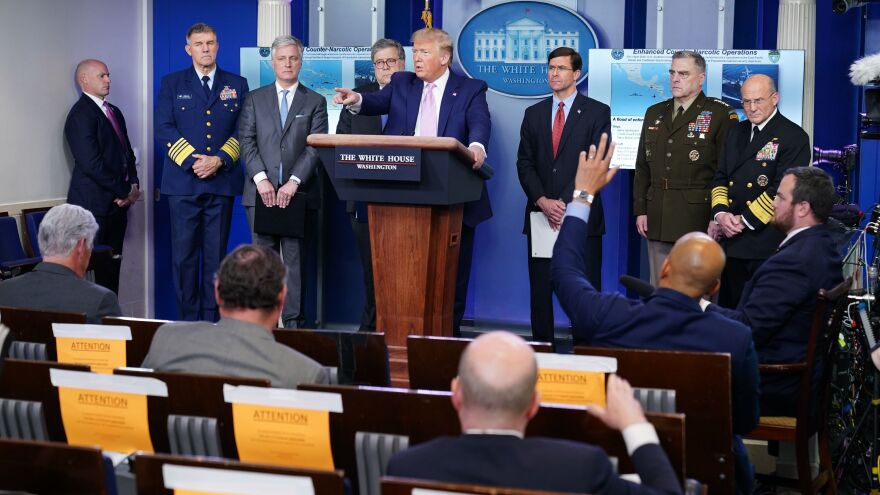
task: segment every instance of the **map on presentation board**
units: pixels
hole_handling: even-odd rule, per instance
[[[644,115],[647,108],[672,97],[668,73],[672,55],[677,49],[594,49],[589,51],[589,96],[611,106],[612,134],[617,146],[612,164],[624,168],[634,168]],[[798,125],[802,121],[803,103],[804,51],[798,50],[714,50],[698,50],[706,60],[706,79],[702,87],[705,94],[719,98],[737,110],[740,120],[745,119],[739,90],[746,79],[754,74],[766,74],[775,81],[780,94],[779,111]]]
[[[342,107],[331,103],[336,87],[352,88],[375,82],[370,47],[305,47],[303,54],[303,63],[299,78],[301,83],[325,97],[328,104],[328,119],[329,133],[334,134]],[[240,74],[247,79],[249,86],[252,90],[272,83],[275,79],[268,49],[255,47],[240,48]],[[411,47],[404,47],[407,57],[406,70],[413,70]]]

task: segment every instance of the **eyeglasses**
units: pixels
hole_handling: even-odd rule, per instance
[[[569,67],[561,66],[550,65],[549,67],[548,65],[548,73],[555,73],[553,72],[563,73],[568,71],[572,71],[573,69]]]
[[[383,60],[378,60],[373,62],[373,65],[378,68],[383,69],[393,66],[396,66],[399,60],[395,58],[390,58]]]
[[[677,75],[680,79],[686,81],[690,77],[691,73],[688,71],[677,71],[670,69],[668,72],[670,79],[671,79]]]
[[[749,107],[753,105],[757,106],[761,106],[765,102],[769,100],[775,93],[771,93],[769,98],[765,98],[763,97],[755,99],[742,99],[742,107]]]

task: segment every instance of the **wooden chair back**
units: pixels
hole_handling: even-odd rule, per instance
[[[49,360],[57,359],[56,345],[51,323],[77,323],[82,324],[86,323],[86,314],[78,313],[44,310],[6,307],[0,307],[0,322],[9,328],[14,340],[46,344],[47,356]]]
[[[132,367],[140,367],[149,350],[153,337],[160,326],[170,321],[163,320],[123,317],[104,317],[101,324],[108,325],[118,325],[130,327],[132,339],[126,343],[126,358],[127,366]]]
[[[336,367],[340,384],[360,385],[388,386],[390,382],[388,351],[383,333],[333,331],[329,330],[275,329],[273,333],[277,341],[310,357],[324,366]]]
[[[733,495],[735,489],[732,432],[731,367],[729,354],[678,351],[587,347],[575,346],[575,354],[614,357],[618,362],[618,375],[626,379],[635,387],[675,389],[677,411],[687,416],[687,476],[708,485],[710,492],[726,495]]]
[[[286,475],[307,477],[311,478],[316,494],[325,495],[341,495],[345,494],[343,473],[339,471],[322,471],[291,468],[258,464],[244,463],[228,460],[177,456],[158,454],[136,455],[133,462],[138,495],[173,495],[173,490],[165,489],[161,466],[168,464],[248,472]]]
[[[410,335],[407,339],[407,346],[409,385],[411,389],[444,390],[450,390],[451,380],[457,375],[459,359],[465,348],[474,339]],[[551,344],[543,342],[529,342],[535,352],[553,352]]]
[[[0,439],[0,484],[3,490],[45,494],[54,493],[76,493],[102,495],[112,492],[108,489],[103,456],[99,449],[86,447],[70,446],[63,443]],[[112,493],[116,492],[114,483]]]

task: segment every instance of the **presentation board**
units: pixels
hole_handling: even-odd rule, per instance
[[[678,49],[595,49],[589,51],[589,96],[610,106],[613,139],[618,145],[611,165],[634,169],[644,114],[647,108],[672,97],[668,72],[672,56]],[[697,50],[706,60],[706,79],[702,89],[707,95],[719,98],[736,109],[741,120],[745,119],[739,90],[747,78],[755,74],[766,74],[775,80],[780,96],[778,111],[800,126],[803,115],[804,50]]]

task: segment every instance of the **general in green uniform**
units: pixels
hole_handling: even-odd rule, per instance
[[[637,231],[647,239],[652,283],[656,285],[660,268],[673,243],[684,234],[694,231],[707,231],[711,218],[711,185],[729,128],[738,122],[736,111],[719,99],[705,96],[701,90],[705,75],[705,61],[698,53],[682,51],[674,54],[670,76],[670,85],[674,98],[649,107],[644,118],[635,169],[633,192]]]

